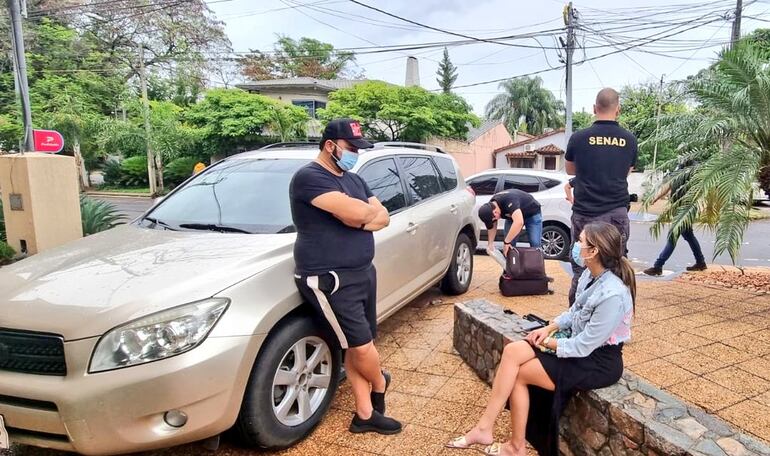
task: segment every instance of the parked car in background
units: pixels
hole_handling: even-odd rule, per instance
[[[227,158],[190,178],[132,223],[90,236],[0,269],[0,412],[12,442],[90,454],[114,454],[156,449],[204,439],[233,428],[249,446],[261,448],[286,448],[308,435],[329,408],[340,378],[342,352],[328,329],[316,323],[294,285],[293,246],[296,236],[291,217],[288,190],[293,174],[316,157],[318,146],[299,145],[245,153]],[[428,146],[385,144],[361,153],[356,169],[390,213],[391,225],[375,234],[378,281],[378,320],[383,320],[436,283],[449,294],[463,294],[468,288],[473,274],[473,255],[478,239],[473,197],[452,157]]]
[[[492,169],[468,177],[466,181],[476,194],[476,213],[479,206],[488,202],[495,193],[510,189],[518,189],[532,194],[541,205],[543,221],[542,247],[546,259],[567,260],[571,243],[570,233],[572,209],[570,202],[566,201],[563,186],[569,181],[569,176],[563,173],[520,169]],[[497,239],[501,241],[504,236],[504,219],[498,222]],[[480,230],[482,240],[486,240],[486,230],[484,225],[476,216],[476,222]],[[527,242],[526,232],[524,228],[518,242]]]

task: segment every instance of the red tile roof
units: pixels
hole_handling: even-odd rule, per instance
[[[493,151],[493,155],[495,155],[499,152],[512,148],[528,144],[541,139],[561,133],[565,131],[563,128],[561,128],[543,134],[526,140],[517,142],[507,146],[504,146]]]
[[[543,155],[560,155],[565,154],[563,150],[553,144],[549,144],[539,148],[533,152]]]

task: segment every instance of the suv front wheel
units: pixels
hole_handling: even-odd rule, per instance
[[[450,266],[444,278],[442,279],[441,286],[442,291],[450,295],[459,295],[465,293],[468,289],[472,280],[473,268],[473,244],[467,235],[462,233],[458,236],[454,250]]]
[[[543,226],[542,238],[542,248],[545,259],[554,260],[562,260],[566,261],[568,258],[569,250],[571,246],[571,240],[567,231],[560,226],[552,225]]]
[[[341,363],[341,354],[331,335],[317,326],[310,317],[298,316],[281,323],[269,337],[253,367],[235,428],[246,445],[269,449],[286,448],[305,438],[318,424],[328,409],[338,386]]]

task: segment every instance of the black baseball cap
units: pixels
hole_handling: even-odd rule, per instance
[[[488,202],[480,206],[478,211],[478,215],[481,220],[485,225],[487,229],[492,229],[494,226],[494,215],[493,210],[494,208],[492,203]]]
[[[356,120],[347,118],[334,119],[329,122],[322,133],[321,146],[328,140],[333,140],[344,139],[358,149],[365,149],[374,148],[373,144],[363,138],[361,127],[360,123]]]

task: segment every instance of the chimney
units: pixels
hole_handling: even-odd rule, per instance
[[[407,87],[415,86],[420,87],[420,81],[418,61],[416,57],[411,56],[407,58],[405,85]]]

